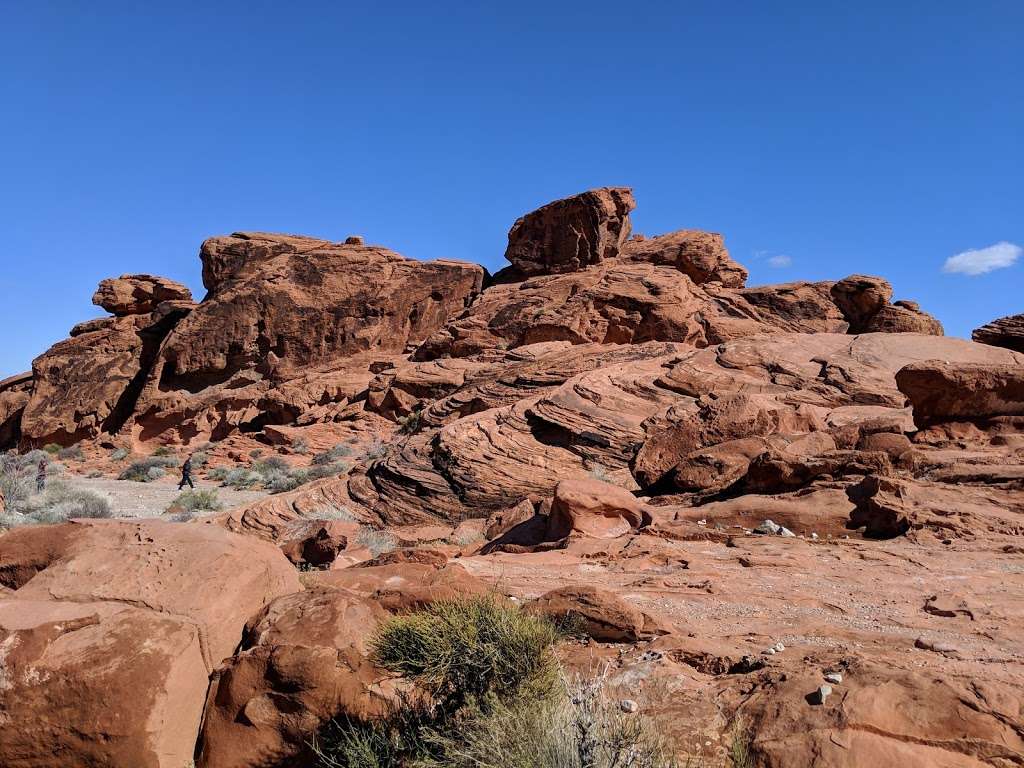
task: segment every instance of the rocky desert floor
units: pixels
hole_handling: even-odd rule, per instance
[[[114,518],[158,517],[165,513],[180,493],[177,487],[177,479],[166,482],[138,482],[106,477],[89,477],[68,473],[62,477],[69,486],[94,492],[109,500]],[[256,501],[268,495],[265,490],[236,490],[217,483],[201,480],[196,483],[196,490],[214,490],[226,509]]]

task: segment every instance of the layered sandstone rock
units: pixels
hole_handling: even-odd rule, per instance
[[[1005,363],[967,363],[944,360],[932,360],[908,365],[897,373],[896,382],[913,407],[915,423],[920,427],[948,421],[972,421],[1004,416],[1024,416],[1024,357],[1010,352]]]
[[[509,232],[505,257],[521,275],[545,274],[574,271],[617,256],[631,229],[629,214],[636,206],[629,188],[600,188],[550,203],[518,219]]]
[[[192,296],[190,290],[182,284],[167,278],[144,274],[123,275],[119,278],[109,278],[101,281],[92,302],[116,316],[151,313],[161,304],[166,301],[181,302],[192,302]]]
[[[1007,348],[1019,352],[1024,352],[1024,314],[1018,314],[997,319],[972,331],[972,339],[977,342]]]
[[[638,235],[627,241],[620,250],[625,260],[644,262],[660,266],[670,266],[685,274],[697,285],[715,281],[729,288],[743,288],[748,275],[747,270],[731,258],[724,245],[724,239],[720,234],[694,230],[680,230],[669,234],[648,238]]]

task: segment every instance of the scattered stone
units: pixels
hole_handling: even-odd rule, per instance
[[[620,709],[625,713],[631,714],[638,712],[639,706],[636,701],[629,699],[625,699],[620,702]]]
[[[778,642],[773,646],[776,652],[781,652],[785,650],[785,646],[782,642]]]
[[[916,648],[933,652],[952,657],[959,657],[961,653],[960,649],[949,643],[942,641],[932,640],[922,637],[918,637],[914,644]]]
[[[782,527],[770,519],[766,519],[753,529],[753,532],[759,534],[778,535]]]
[[[833,690],[831,686],[824,683],[823,685],[819,686],[817,690],[810,694],[810,703],[817,705],[823,704],[828,697],[832,694]]]
[[[824,678],[827,683],[837,685],[843,682],[843,675],[837,672],[833,672],[824,675]]]

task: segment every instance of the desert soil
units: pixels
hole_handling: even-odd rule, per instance
[[[176,481],[145,483],[107,478],[88,478],[67,473],[64,479],[69,485],[94,491],[109,499],[115,517],[124,518],[153,517],[161,515],[179,494]],[[196,489],[212,489],[217,491],[218,496],[226,509],[250,503],[268,495],[264,490],[233,490],[208,481],[196,481]]]

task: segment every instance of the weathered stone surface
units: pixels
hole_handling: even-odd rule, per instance
[[[117,316],[152,313],[162,302],[192,302],[192,296],[190,290],[182,284],[167,278],[144,274],[132,274],[102,280],[92,299],[92,303]]]
[[[885,280],[879,277],[862,275],[852,275],[835,283],[830,290],[831,296],[850,325],[850,333],[865,332],[873,317],[890,303],[893,293],[892,286]]]
[[[20,439],[21,431],[21,421],[24,410],[29,401],[33,381],[31,372],[10,377],[0,382],[0,446],[9,445],[16,445]]]
[[[105,433],[114,435],[132,417],[147,374],[167,334],[189,311],[187,306],[165,313],[136,314],[100,320],[51,348],[33,361],[32,391],[20,420],[21,442],[30,448],[52,443],[67,445]]]
[[[506,258],[521,275],[569,272],[615,257],[630,234],[629,213],[636,207],[631,190],[627,188],[599,188],[550,203],[518,219],[509,232]]]
[[[1020,695],[1002,686],[974,685],[971,681],[934,671],[895,670],[885,664],[860,662],[819,708],[808,706],[804,695],[820,687],[822,680],[811,671],[769,677],[743,708],[753,734],[753,752],[766,768],[812,765],[822,768],[852,768],[859,765],[899,765],[908,768],[983,768],[1016,759],[1024,750],[1024,740],[1013,722],[1021,704]]]
[[[574,533],[599,538],[615,538],[650,523],[651,518],[640,501],[625,489],[596,480],[562,480],[555,488],[549,519],[549,539],[561,539]]]
[[[232,653],[238,644],[245,621],[272,598],[302,589],[295,570],[276,547],[251,537],[238,536],[212,525],[177,524],[159,521],[82,520],[56,527],[43,526],[20,530],[12,542],[11,535],[0,537],[0,562],[7,561],[6,548],[16,546],[19,553],[32,549],[32,539],[40,542],[38,549],[44,549],[56,530],[63,544],[48,563],[16,591],[20,599],[113,602],[141,606],[191,621],[198,629],[205,659],[210,667]]]
[[[318,729],[331,717],[369,718],[383,714],[388,695],[377,683],[382,676],[369,659],[368,640],[387,613],[373,603],[343,590],[317,589],[277,598],[249,622],[241,649],[213,673],[196,764],[201,768],[248,768],[316,759],[309,746]]]
[[[944,330],[940,322],[930,315],[920,310],[916,302],[904,301],[899,301],[892,305],[884,307],[868,321],[865,332],[900,333],[915,333],[939,336],[944,335]]]
[[[896,382],[913,407],[915,423],[920,427],[948,421],[971,421],[1003,416],[1024,415],[1024,357],[1011,352],[1005,363],[965,363],[940,360],[926,361],[905,366],[896,375]]]
[[[546,616],[557,622],[578,622],[583,632],[595,640],[610,642],[635,642],[665,633],[656,620],[622,599],[612,592],[589,585],[573,585],[559,588],[545,593],[529,606],[530,610]]]
[[[0,743],[0,764],[8,768],[52,768],[57,765],[130,766],[141,768],[182,768],[191,760],[207,686],[208,669],[204,661],[200,626],[185,616],[109,601],[33,599],[16,594],[0,600]]]
[[[1018,314],[997,319],[972,331],[972,339],[977,342],[1005,348],[1024,353],[1024,314]]]
[[[913,531],[926,530],[944,537],[972,537],[985,534],[1024,535],[1024,492],[1009,493],[968,486],[868,475],[862,481],[848,489],[848,495],[857,507],[850,513],[850,527],[856,528],[864,527],[866,536],[877,538],[892,538]]]
[[[636,236],[625,243],[620,251],[624,259],[674,267],[685,274],[696,284],[718,282],[728,288],[743,288],[748,275],[747,269],[730,258],[721,235],[697,230],[682,230],[651,238]]]

